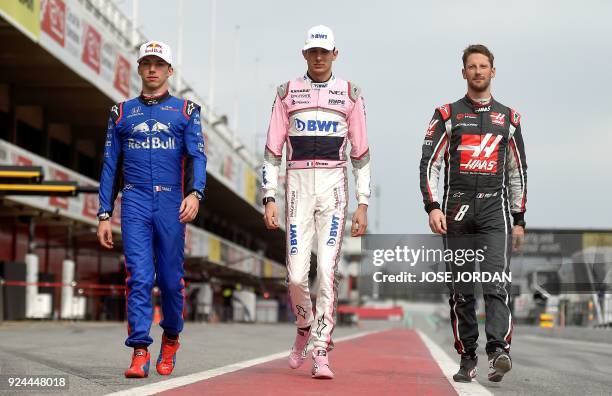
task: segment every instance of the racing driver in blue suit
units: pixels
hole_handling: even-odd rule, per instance
[[[183,270],[185,225],[196,217],[203,197],[206,178],[206,161],[199,106],[188,100],[173,97],[168,92],[168,78],[173,74],[171,50],[166,44],[152,40],[139,47],[138,72],[142,80],[142,94],[135,98],[115,105],[111,108],[106,139],[99,194],[100,209],[98,213],[99,223],[97,235],[101,246],[113,249],[112,233],[110,220],[118,193],[121,188],[121,225],[126,267],[128,334],[125,344],[134,349],[130,366],[125,372],[126,378],[148,377],[150,362],[148,347],[153,341],[149,334],[153,315],[151,295],[155,282],[161,291],[163,319],[160,324],[163,329],[161,350],[155,367],[160,375],[169,375],[173,370],[179,345],[178,338],[183,328],[184,291]]]

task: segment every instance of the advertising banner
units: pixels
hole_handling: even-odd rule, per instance
[[[40,0],[18,1],[20,0],[4,0],[0,2],[0,15],[12,23],[16,27],[34,41],[38,41],[40,30],[40,26],[39,22],[40,18],[40,11],[41,5]]]
[[[40,12],[40,31],[39,44],[59,59],[71,69],[109,95],[116,101],[121,101],[140,92],[138,86],[140,81],[135,66],[135,56],[117,45],[115,36],[78,2],[72,2],[61,0],[45,0],[41,3]]]

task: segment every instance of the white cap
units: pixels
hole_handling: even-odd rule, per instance
[[[311,48],[319,47],[332,51],[335,47],[335,39],[334,35],[332,31],[329,27],[323,25],[319,25],[313,27],[308,30],[303,50],[307,50]]]
[[[150,41],[145,43],[140,46],[139,52],[138,63],[143,58],[147,56],[156,56],[162,59],[168,63],[168,64],[172,64],[172,53],[170,47],[166,44],[162,42],[158,41]]]

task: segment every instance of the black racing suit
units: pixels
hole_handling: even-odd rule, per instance
[[[526,200],[526,162],[519,115],[516,111],[503,105],[492,99],[487,104],[477,104],[466,96],[454,103],[445,105],[436,109],[425,136],[420,165],[420,185],[427,213],[440,208],[446,216],[447,228],[446,247],[452,249],[482,249],[478,262],[481,276],[486,272],[499,275],[490,282],[482,282],[486,314],[487,353],[492,353],[498,346],[509,352],[512,333],[512,316],[508,305],[510,284],[508,277],[512,242],[510,216],[514,218],[514,224],[524,225],[524,216]],[[477,347],[478,327],[475,311],[474,282],[452,282],[449,286],[451,294],[449,301],[456,350],[461,354],[474,354]],[[454,262],[447,263],[454,273],[470,271],[474,273],[476,264],[473,260],[461,266]],[[445,165],[444,198],[440,207],[438,184],[442,161]]]

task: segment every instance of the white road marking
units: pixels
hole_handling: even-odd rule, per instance
[[[612,344],[607,343],[598,341],[581,340],[577,340],[566,338],[551,337],[542,335],[518,335],[517,338],[520,337],[521,340],[529,340],[538,342],[545,342],[561,344],[577,346],[590,347],[603,348],[612,350]]]
[[[416,330],[423,342],[429,350],[432,356],[451,385],[455,390],[459,396],[492,396],[493,394],[475,380],[470,383],[457,383],[451,378],[458,368],[458,362],[452,360],[439,346],[420,330]]]
[[[134,396],[151,395],[209,379],[218,376],[268,362],[274,360],[288,357],[288,351],[284,351],[266,356],[231,364],[221,367],[183,376],[161,381],[143,386],[131,388],[126,390],[107,394],[107,396]],[[387,329],[372,331],[366,331],[343,337],[334,340],[335,343],[351,340],[387,330]],[[155,370],[153,362],[150,370]]]

